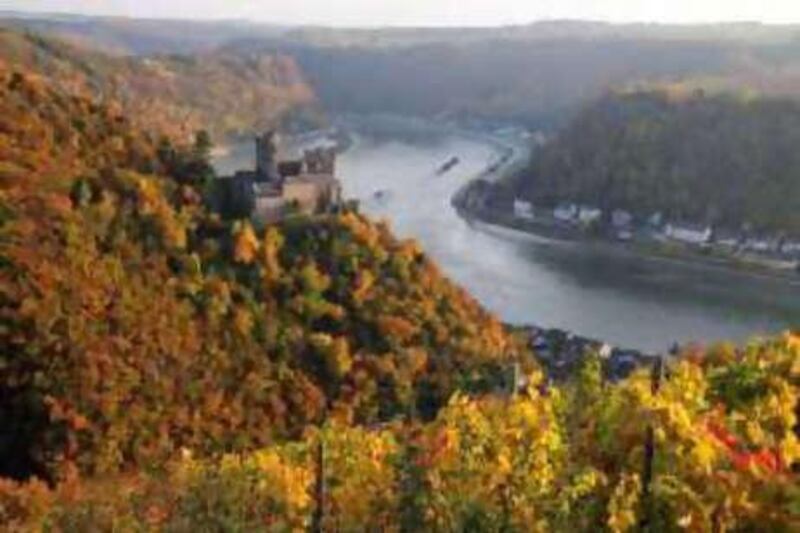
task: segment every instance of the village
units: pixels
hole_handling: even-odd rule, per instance
[[[779,270],[800,272],[800,239],[742,231],[734,231],[709,225],[668,220],[662,213],[653,213],[646,217],[639,217],[628,211],[621,209],[604,210],[599,207],[572,203],[562,203],[551,209],[535,206],[528,201],[516,197],[513,202],[513,216],[518,221],[536,228],[548,228],[560,237],[574,237],[591,236],[605,238],[612,241],[658,247],[663,250],[692,252],[722,259]]]
[[[566,380],[577,375],[587,358],[596,357],[600,362],[605,379],[612,382],[624,379],[639,368],[652,367],[659,356],[644,353],[638,350],[617,347],[605,342],[578,335],[566,330],[529,325],[520,328],[525,334],[536,359],[543,369],[549,379],[556,382]],[[676,343],[670,350],[670,355],[677,354],[680,348]]]

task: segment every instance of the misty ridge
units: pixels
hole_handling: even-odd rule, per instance
[[[337,29],[318,27],[290,27],[237,21],[201,22],[100,18],[76,16],[37,17],[6,13],[3,18],[5,24],[53,35],[76,44],[123,56],[180,55],[214,51],[254,60],[260,56],[281,54],[295,58],[328,112],[396,113],[445,118],[474,118],[516,122],[545,129],[562,125],[580,108],[614,88],[628,88],[644,83],[678,83],[715,90],[736,91],[754,90],[766,94],[793,95],[800,91],[800,27],[739,23],[691,26],[558,21],[503,28],[435,28]]]

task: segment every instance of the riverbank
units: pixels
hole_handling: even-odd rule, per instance
[[[460,189],[453,197],[451,203],[462,218],[502,227],[550,239],[590,244],[669,263],[690,265],[763,280],[777,280],[800,288],[800,275],[793,269],[773,268],[764,263],[742,257],[716,255],[711,251],[694,250],[680,244],[636,241],[621,241],[590,233],[571,226],[544,221],[519,218],[510,213],[486,205],[486,197],[485,185],[478,180],[474,180]]]

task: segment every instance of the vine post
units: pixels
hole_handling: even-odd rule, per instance
[[[642,516],[640,523],[641,530],[647,531],[652,523],[653,515],[652,517],[653,505],[651,491],[651,487],[654,475],[655,445],[655,429],[651,422],[646,430],[644,449],[644,458],[642,478],[642,492],[641,496]],[[664,361],[662,356],[658,356],[653,365],[651,375],[651,392],[654,397],[659,394],[664,376]]]
[[[311,529],[312,533],[322,533],[324,529],[325,513],[327,496],[326,473],[326,451],[324,435],[321,434],[317,447],[316,454],[316,473],[315,498],[315,507]]]

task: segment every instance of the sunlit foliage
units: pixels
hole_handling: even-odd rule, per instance
[[[547,386],[524,345],[461,289],[444,277],[415,243],[396,240],[389,228],[351,211],[312,219],[299,217],[263,229],[247,221],[224,222],[204,209],[198,188],[206,180],[208,145],[201,134],[193,145],[158,141],[137,131],[116,109],[52,86],[45,78],[0,67],[0,417],[0,475],[0,528],[15,531],[155,530],[378,531],[456,530],[487,531],[653,531],[797,530],[800,525],[798,406],[800,339],[790,334],[737,349],[724,345],[685,353],[669,363],[659,389],[644,369],[615,385],[602,381],[600,362],[589,358],[576,378],[558,387]],[[516,361],[527,378],[525,391],[509,386],[509,366]]]
[[[310,424],[322,422],[329,414],[347,422],[370,423],[421,414],[430,418],[464,383],[486,388],[500,383],[504,366],[526,350],[462,290],[444,278],[414,244],[395,240],[388,228],[351,213],[317,219],[295,219],[282,226],[255,229],[247,220],[228,224],[206,212],[189,168],[204,172],[208,149],[201,135],[192,146],[168,145],[140,133],[116,112],[85,97],[66,96],[45,79],[11,70],[1,72],[2,122],[0,148],[21,170],[4,175],[0,232],[3,378],[0,412],[11,437],[0,442],[3,474],[21,476],[37,473],[52,481],[160,463],[184,447],[200,455],[259,448],[281,438],[297,436]]]
[[[510,398],[491,396],[471,399],[457,394],[430,424],[400,423],[373,429],[350,427],[335,422],[288,445],[275,445],[256,452],[198,459],[185,450],[158,472],[63,484],[52,490],[35,481],[25,485],[6,482],[0,487],[0,505],[5,523],[36,528],[48,523],[82,529],[90,526],[183,529],[303,530],[315,523],[328,530],[439,531],[720,531],[795,531],[800,523],[796,468],[799,457],[796,436],[800,343],[795,336],[754,344],[739,353],[717,348],[703,354],[703,360],[686,353],[670,367],[659,394],[652,394],[649,377],[636,375],[615,385],[590,386],[596,367],[560,388],[541,394],[535,374],[530,389]],[[739,365],[760,367],[763,381],[757,396],[749,385],[719,385],[738,371]],[[643,489],[643,449],[648,427],[655,430],[654,474],[645,500]],[[117,490],[103,490],[113,483]]]

